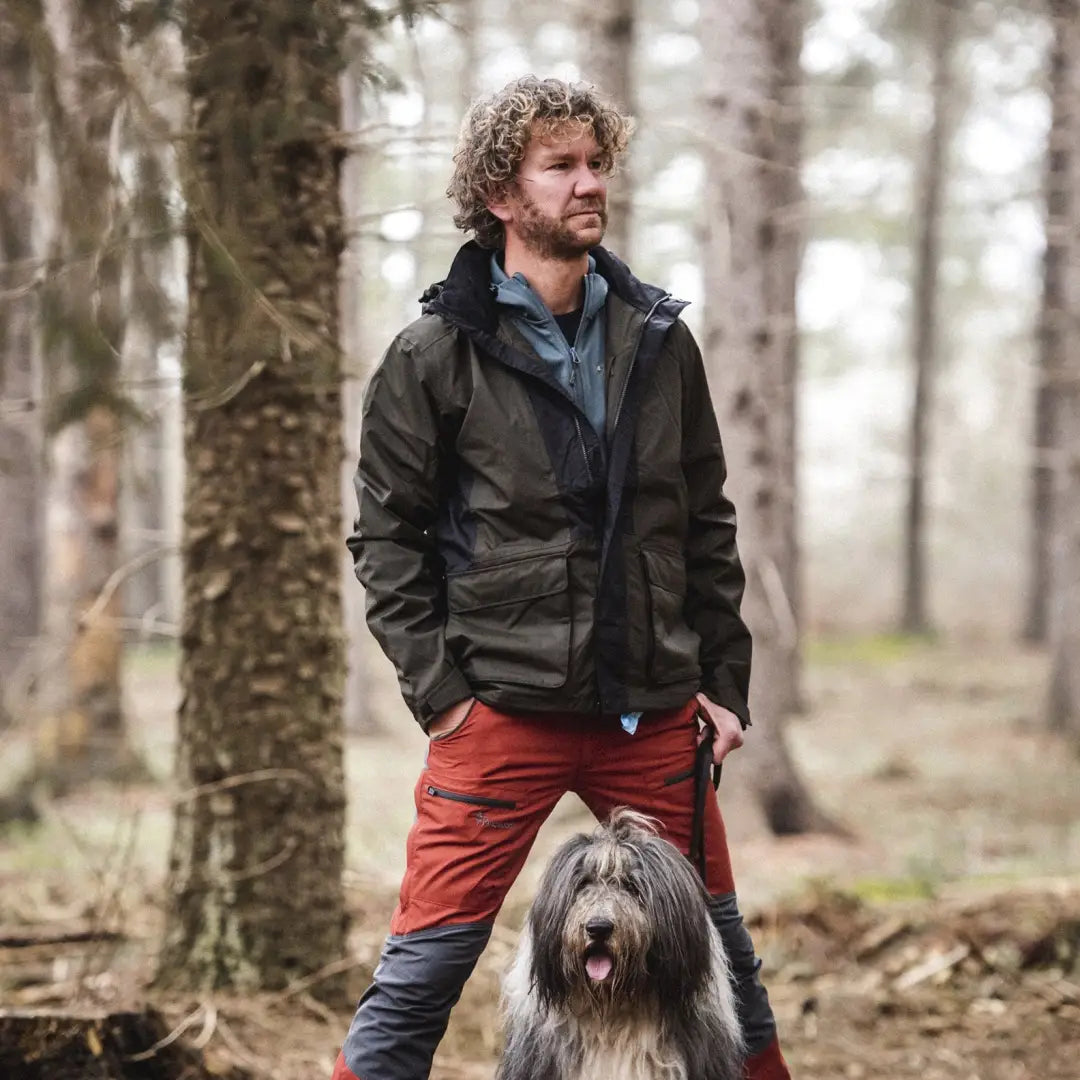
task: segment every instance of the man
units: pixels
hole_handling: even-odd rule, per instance
[[[751,644],[739,612],[744,579],[735,544],[735,511],[722,493],[725,465],[700,354],[679,313],[684,304],[637,279],[603,247],[607,181],[628,141],[630,122],[587,87],[527,76],[473,106],[463,125],[450,192],[459,209],[454,222],[477,237],[460,249],[446,280],[424,295],[424,314],[393,342],[367,390],[357,481],[359,511],[350,547],[367,594],[369,624],[398,671],[403,696],[431,740],[416,792],[417,818],[408,838],[406,874],[379,966],[359,1006],[334,1073],[335,1080],[416,1080],[426,1077],[453,1005],[490,935],[491,924],[544,819],[567,789],[577,792],[599,818],[624,804],[657,818],[671,841],[688,852],[694,806],[691,771],[701,723],[713,728],[715,761],[743,743]],[[722,820],[715,800],[707,800],[705,874],[714,919],[731,957],[752,1080],[788,1079],[753,947],[738,912]]]

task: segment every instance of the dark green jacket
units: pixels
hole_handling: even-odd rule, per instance
[[[397,669],[403,695],[422,726],[468,695],[503,709],[616,713],[681,706],[699,689],[747,722],[751,640],[739,612],[745,577],[736,551],[734,507],[723,493],[725,462],[699,350],[679,314],[684,304],[633,277],[626,266],[601,247],[593,250],[598,270],[608,281],[606,447],[551,372],[498,310],[490,286],[489,253],[472,242],[460,249],[446,281],[425,294],[424,315],[397,336],[371,379],[365,399],[357,489],[359,512],[348,543],[367,594],[368,624]]]

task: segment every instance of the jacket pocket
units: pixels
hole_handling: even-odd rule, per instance
[[[571,636],[571,611],[566,548],[554,552],[525,556],[447,577],[447,645],[471,682],[522,685],[556,688],[564,685],[567,679]]]
[[[658,549],[642,548],[641,552],[644,574],[648,587],[649,644],[648,649],[648,670],[651,683],[661,685],[692,680],[700,676],[699,657],[700,638],[686,624],[684,614],[686,587],[685,562],[682,555]]]

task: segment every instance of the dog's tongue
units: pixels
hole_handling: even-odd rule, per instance
[[[590,978],[596,981],[602,981],[610,975],[613,967],[612,957],[604,953],[597,953],[586,958],[586,969]]]

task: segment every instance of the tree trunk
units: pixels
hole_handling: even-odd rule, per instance
[[[799,272],[804,246],[803,190],[801,180],[803,125],[801,55],[805,14],[801,2],[785,2],[777,10],[769,34],[770,57],[773,68],[777,165],[764,180],[771,188],[769,196],[775,211],[776,241],[780,270],[774,279],[776,309],[788,312],[784,337],[784,369],[781,385],[785,431],[781,469],[783,480],[779,494],[784,535],[789,536],[783,565],[777,567],[784,594],[776,600],[787,609],[788,633],[795,639],[790,662],[785,668],[786,684],[778,688],[785,712],[801,711],[804,707],[802,688],[802,660],[800,630],[802,589],[799,532],[797,459],[798,401],[800,354],[796,304]]]
[[[624,111],[633,113],[635,106],[634,74],[637,69],[634,53],[635,39],[635,0],[597,0],[587,7],[587,31],[584,38],[587,48],[582,65],[586,80],[594,83]],[[633,183],[629,155],[621,164],[619,173],[612,182],[608,200],[609,217],[604,244],[624,261],[632,262],[632,217]]]
[[[1065,322],[1065,256],[1068,248],[1072,199],[1068,169],[1069,107],[1067,79],[1070,61],[1064,47],[1065,32],[1060,14],[1056,16],[1055,38],[1050,53],[1050,90],[1052,114],[1044,174],[1046,242],[1043,264],[1043,289],[1038,335],[1037,376],[1033,440],[1034,455],[1030,480],[1029,578],[1023,639],[1032,644],[1046,643],[1049,625],[1054,472],[1051,457],[1056,447],[1053,375],[1063,361],[1062,350],[1069,331]]]
[[[128,70],[133,73],[136,106],[128,110],[122,136],[122,154],[134,162],[124,207],[123,303],[127,316],[121,353],[121,364],[127,393],[139,416],[130,424],[124,453],[121,513],[124,563],[140,566],[125,582],[125,609],[142,634],[172,622],[167,616],[167,581],[179,536],[170,522],[166,500],[169,455],[181,455],[180,441],[171,442],[169,409],[173,395],[168,358],[179,355],[183,305],[174,298],[173,281],[182,276],[182,242],[171,204],[178,182],[176,162],[170,142],[180,134],[184,109],[182,89],[182,52],[177,29],[169,23],[144,36],[127,49]]]
[[[913,356],[915,376],[910,429],[908,491],[904,535],[904,585],[901,630],[914,634],[925,634],[932,630],[927,608],[926,555],[926,486],[929,445],[928,425],[932,409],[933,377],[938,365],[938,273],[940,261],[942,207],[946,180],[946,153],[951,129],[950,116],[953,53],[957,30],[957,15],[950,0],[927,6],[932,63],[932,115],[917,202],[919,229],[913,296]]]
[[[1050,728],[1066,732],[1080,750],[1080,615],[1080,242],[1075,225],[1080,205],[1080,6],[1076,0],[1056,0],[1053,7],[1060,54],[1065,67],[1061,79],[1064,92],[1064,138],[1062,153],[1068,203],[1064,219],[1070,225],[1063,261],[1064,287],[1063,292],[1062,347],[1056,354],[1051,380],[1057,424],[1056,436],[1053,537],[1053,610],[1050,629],[1051,669],[1048,721]]]
[[[0,506],[4,507],[3,541],[0,545],[0,730],[6,725],[9,714],[23,712],[21,684],[29,683],[27,661],[40,629],[43,470],[39,388],[35,372],[32,338],[35,307],[33,287],[32,210],[34,121],[32,114],[31,58],[28,38],[6,7],[0,9]]]
[[[456,0],[458,34],[461,50],[461,69],[458,89],[462,116],[477,95],[479,86],[478,71],[480,60],[480,44],[479,37],[483,13],[481,9],[482,0]]]
[[[778,143],[785,129],[777,89],[790,79],[800,39],[800,7],[796,0],[711,0],[701,11],[706,70],[705,131],[707,190],[705,349],[729,466],[728,488],[739,512],[739,543],[748,578],[743,610],[755,638],[750,707],[755,720],[736,768],[744,768],[773,831],[790,834],[827,826],[792,764],[784,737],[784,724],[791,704],[798,640],[785,574],[794,563],[792,445],[791,421],[795,389],[791,381],[799,243],[788,235],[797,227],[790,203],[796,158]]]
[[[356,500],[353,482],[359,450],[363,391],[369,372],[365,357],[362,306],[363,302],[362,247],[359,225],[364,208],[362,193],[364,161],[362,150],[354,144],[342,164],[341,177],[342,206],[347,224],[345,246],[341,261],[340,300],[340,337],[345,366],[342,386],[345,451],[341,471],[341,497],[344,508],[355,508]],[[340,551],[343,587],[343,606],[347,651],[347,670],[344,705],[345,729],[353,734],[370,734],[377,730],[377,719],[371,706],[370,657],[376,644],[366,626],[364,593],[355,576],[353,558],[345,547],[343,535]],[[354,60],[341,75],[343,126],[346,132],[355,132],[360,126],[361,60]],[[346,509],[346,519],[351,525],[351,516]]]
[[[113,5],[95,0],[44,0],[37,102],[48,136],[38,164],[42,191],[40,227],[45,235],[44,254],[50,266],[42,296],[44,362],[51,437],[45,561],[45,660],[41,680],[38,777],[59,793],[92,777],[120,779],[132,775],[137,763],[124,729],[120,688],[121,653],[118,522],[120,453],[123,431],[118,359],[124,324],[120,285],[121,271],[109,145],[121,98],[118,15]]]
[[[125,49],[126,69],[132,72],[134,106],[125,112],[121,154],[134,163],[123,210],[124,239],[123,304],[127,315],[121,352],[124,387],[139,416],[130,421],[123,462],[121,521],[124,563],[140,567],[125,581],[125,612],[139,635],[173,631],[180,619],[175,580],[179,564],[179,515],[176,511],[176,462],[183,453],[176,416],[180,331],[184,318],[184,300],[176,297],[175,282],[184,278],[184,240],[174,207],[179,180],[173,144],[185,122],[184,57],[176,26],[168,22],[139,37]]]
[[[159,976],[162,984],[195,990],[280,988],[344,955],[342,709],[344,677],[340,559],[341,365],[337,345],[337,283],[343,235],[339,193],[340,45],[344,29],[336,5],[286,0],[189,0],[185,32],[191,110],[189,174],[189,308],[185,363],[187,483],[184,528],[185,589],[177,759],[179,793],[170,863],[170,902]],[[332,993],[337,983],[326,980],[314,991]]]

